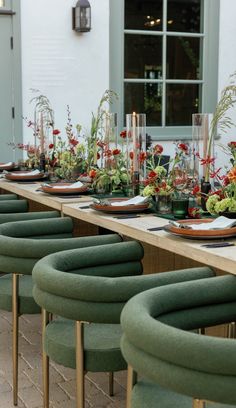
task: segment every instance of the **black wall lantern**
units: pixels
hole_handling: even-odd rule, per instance
[[[78,0],[75,7],[72,10],[73,14],[72,19],[73,20],[72,24],[73,30],[77,31],[78,32],[89,32],[91,29],[91,8],[90,4],[88,0]]]

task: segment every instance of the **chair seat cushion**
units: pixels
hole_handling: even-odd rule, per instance
[[[117,371],[125,369],[127,365],[122,356],[120,349],[121,327],[117,324],[84,324],[84,347],[85,351],[84,362],[86,371],[96,372]],[[74,368],[76,367],[75,356],[75,322],[70,320],[58,318],[54,320],[47,326],[44,341],[44,348],[49,357],[58,363],[68,367]]]
[[[174,392],[165,389],[156,384],[154,384],[145,380],[140,380],[134,387],[132,393],[132,402],[131,407],[134,408],[192,408],[192,398],[190,397],[183,396]]]
[[[132,393],[132,401],[131,408],[193,408],[192,398],[187,396],[182,395],[163,388],[157,384],[154,384],[148,381],[144,380],[140,380],[134,387]],[[235,408],[235,406],[216,403],[210,402],[206,402],[206,408]]]
[[[19,314],[36,314],[41,312],[41,308],[36,304],[32,295],[33,284],[32,280],[32,276],[19,276]],[[8,274],[0,277],[0,309],[8,311],[12,311],[12,274]]]

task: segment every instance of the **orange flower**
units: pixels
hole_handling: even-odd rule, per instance
[[[234,167],[229,171],[228,175],[227,175],[230,182],[236,183],[236,167]]]
[[[90,169],[89,176],[90,178],[94,178],[95,177],[97,173],[96,170],[92,169],[91,171]]]

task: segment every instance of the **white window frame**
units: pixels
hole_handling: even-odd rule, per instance
[[[163,79],[148,80],[153,83],[163,83],[163,99],[165,102],[165,84],[171,83],[180,84],[188,84],[193,83],[202,85],[202,97],[200,103],[202,113],[214,112],[217,103],[218,85],[218,55],[219,33],[219,18],[220,0],[202,0],[203,20],[203,28],[202,33],[183,33],[166,31],[166,27],[161,31],[124,30],[125,0],[110,0],[110,88],[118,94],[119,100],[112,105],[112,110],[118,113],[120,129],[124,128],[124,82],[144,83],[148,81],[144,79],[124,79],[124,40],[125,34],[143,34],[163,36]],[[181,36],[202,38],[203,42],[201,49],[202,79],[198,80],[168,80],[165,76],[166,44],[167,36]],[[147,133],[151,136],[153,140],[168,140],[191,139],[191,126],[157,126],[147,128]],[[163,0],[163,21],[166,21],[167,7],[167,0]],[[164,102],[162,115],[164,119],[165,111],[165,104]]]

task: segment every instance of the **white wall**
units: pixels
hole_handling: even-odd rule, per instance
[[[38,89],[49,98],[55,111],[56,119],[55,126],[63,131],[66,125],[66,105],[69,104],[72,114],[72,120],[74,124],[81,123],[85,128],[89,128],[91,111],[95,111],[102,94],[109,86],[109,0],[90,0],[92,12],[92,31],[88,33],[78,34],[71,30],[71,10],[77,0],[21,0],[22,16],[22,58],[23,80],[23,114],[32,120],[32,106],[28,103],[32,97],[31,88]],[[229,77],[236,69],[236,54],[235,49],[236,27],[235,21],[236,9],[236,0],[221,0],[220,21],[219,68],[219,75],[218,94],[227,83]],[[236,129],[232,129],[227,135],[223,135],[220,142],[225,143],[231,140],[236,140]],[[170,142],[163,143],[166,153],[171,154],[174,150],[174,145]],[[26,144],[32,136],[32,132],[24,126],[24,137]],[[220,160],[226,160],[219,149],[217,154]],[[235,109],[232,116],[236,119]]]
[[[41,93],[48,97],[55,112],[55,127],[64,132],[67,120],[66,107],[68,103],[72,113],[72,124],[82,123],[87,129],[90,123],[91,111],[95,111],[102,94],[109,86],[109,0],[90,0],[92,16],[92,28],[91,32],[79,34],[72,30],[72,7],[75,6],[77,0],[21,0],[22,32],[23,110],[23,114],[33,121],[33,104],[28,104],[33,95],[30,88],[39,89]],[[24,125],[24,140],[26,144],[32,137],[32,132]]]

